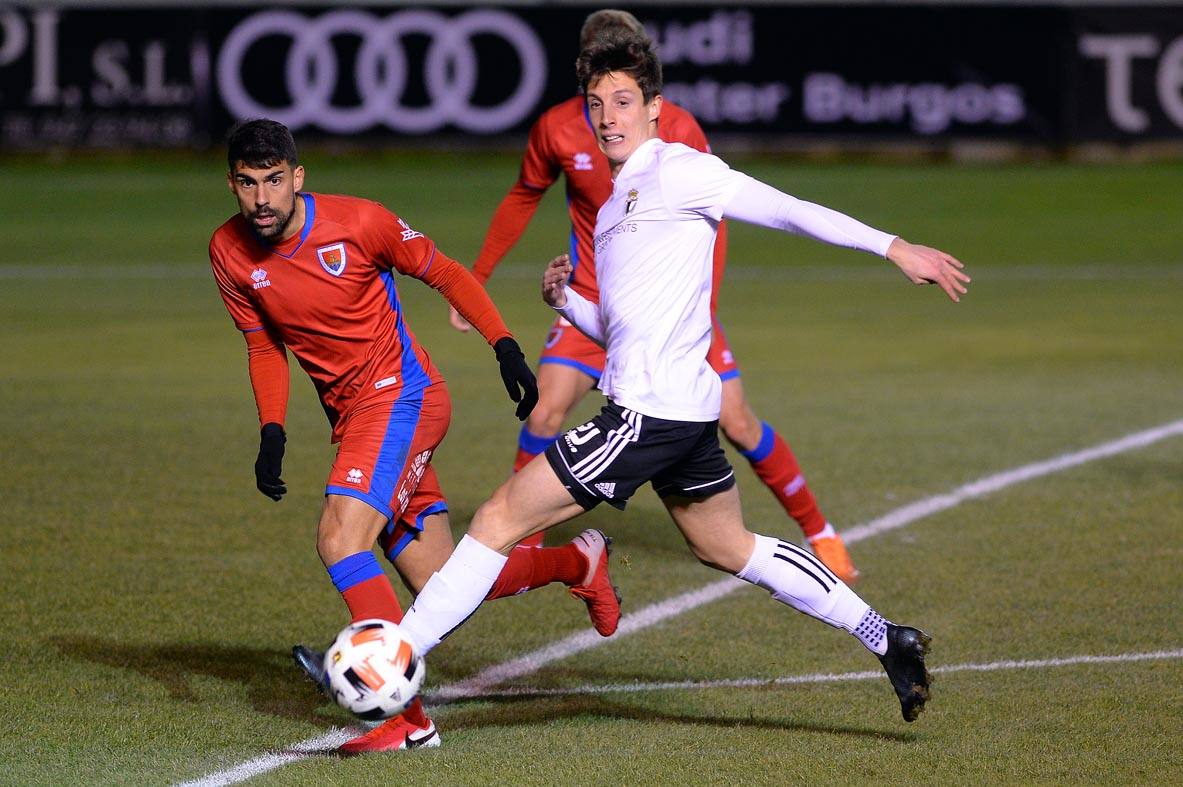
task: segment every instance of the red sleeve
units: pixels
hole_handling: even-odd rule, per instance
[[[209,253],[212,271],[224,304],[236,327],[243,331],[259,330],[263,325],[261,318],[251,302],[235,285],[226,271],[224,263],[213,239],[210,240]]]
[[[413,229],[401,218],[378,203],[366,202],[359,218],[367,244],[373,247],[375,264],[384,269],[392,269],[402,274],[421,278],[431,265],[436,252],[434,242],[422,233]]]
[[[502,338],[512,336],[494,304],[484,288],[464,266],[437,250],[429,269],[419,278],[442,294],[457,311],[480,332],[491,346]]]
[[[495,268],[523,234],[545,192],[556,180],[561,171],[561,164],[551,151],[546,114],[531,129],[527,147],[520,169],[518,180],[495,211],[473,268],[473,273],[482,284],[489,279]]]
[[[721,287],[726,263],[727,247],[727,221],[721,221],[718,226],[716,242],[713,253],[712,287],[710,307],[712,315],[716,311],[719,292]]]
[[[375,263],[421,280],[441,293],[461,315],[481,333],[492,346],[498,339],[512,335],[483,287],[464,266],[439,251],[430,239],[409,227],[406,222],[377,203],[369,203],[373,206],[363,218],[368,236],[376,245]]]
[[[284,424],[289,391],[289,375],[287,355],[284,346],[270,335],[265,328],[244,333],[248,350],[248,369],[259,417],[260,426],[270,423]]]
[[[483,283],[490,278],[495,268],[521,237],[534,214],[544,194],[542,190],[535,189],[525,185],[519,180],[502,201],[493,216],[473,268],[473,273],[478,282]]]
[[[668,142],[679,142],[702,152],[710,153],[711,151],[709,143],[704,132],[693,115],[679,107],[676,112],[671,112],[671,126],[661,134],[661,138]]]

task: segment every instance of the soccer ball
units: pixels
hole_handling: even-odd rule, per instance
[[[418,696],[425,675],[425,663],[415,652],[410,641],[393,622],[379,619],[369,619],[352,623],[340,632],[325,654],[325,663],[329,692],[336,702],[360,718],[367,720],[387,719],[400,713]]]

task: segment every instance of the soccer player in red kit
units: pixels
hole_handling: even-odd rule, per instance
[[[258,489],[277,502],[287,491],[280,475],[286,437],[284,429],[289,383],[286,347],[311,377],[339,448],[328,478],[317,536],[317,550],[354,621],[375,617],[400,622],[403,611],[371,548],[376,541],[414,594],[448,558],[453,548],[446,503],[430,459],[447,431],[452,409],[445,381],[407,326],[393,274],[413,276],[439,291],[494,347],[504,384],[523,420],[538,399],[535,379],[491,299],[463,266],[440,252],[431,240],[376,202],[353,197],[302,192],[304,174],[289,130],[278,122],[257,119],[237,126],[228,137],[228,183],[240,209],[215,232],[208,247],[214,276],[231,319],[246,338],[249,371],[261,425],[260,448],[255,468]],[[520,551],[487,597],[497,599],[560,580],[585,602],[598,632],[605,636],[614,632],[621,612],[608,576],[607,540],[598,530],[588,530],[558,549]],[[340,747],[345,754],[439,745],[439,735],[417,699],[403,714]],[[321,684],[324,678],[322,655],[299,645],[293,650],[298,664]]]
[[[523,233],[544,194],[561,173],[565,176],[568,210],[572,224],[569,254],[574,267],[570,284],[576,292],[595,303],[599,300],[591,241],[597,213],[612,191],[607,159],[599,150],[583,96],[575,96],[545,112],[532,128],[518,180],[496,210],[472,272],[483,284]],[[799,526],[816,555],[845,582],[852,583],[859,577],[840,536],[823,516],[788,443],[767,423],[759,419],[745,399],[739,370],[715,312],[726,256],[726,225],[720,225],[714,256],[714,271],[711,301],[713,340],[707,359],[723,381],[723,405],[719,424],[729,441],[746,457],[755,472]],[[514,467],[515,473],[556,439],[569,412],[591,389],[603,371],[605,352],[560,316],[551,326],[539,363],[539,403],[522,427]],[[704,152],[711,152],[703,131],[690,113],[666,101],[657,134],[664,141],[682,143]],[[632,14],[616,10],[600,10],[587,17],[580,34],[581,50],[606,31],[621,29],[644,35],[644,28]],[[454,309],[449,316],[455,328],[466,331],[467,323]],[[522,541],[525,546],[540,545],[541,533]]]

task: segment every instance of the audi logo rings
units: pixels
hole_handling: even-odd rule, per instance
[[[288,10],[265,11],[247,18],[233,29],[219,52],[217,67],[218,84],[227,108],[239,119],[267,116],[295,129],[311,124],[330,132],[344,134],[358,133],[382,124],[396,131],[414,134],[429,133],[450,124],[473,133],[494,133],[524,121],[542,96],[546,78],[546,54],[535,32],[517,17],[499,10],[478,9],[450,18],[432,10],[412,9],[396,12],[383,19],[359,10],[337,10],[312,19]],[[291,104],[278,107],[257,102],[243,83],[243,64],[247,53],[261,38],[284,35],[292,40],[283,73]],[[494,35],[511,45],[519,61],[521,76],[513,92],[500,104],[485,106],[472,104],[478,80],[478,58],[473,39],[478,34]],[[402,38],[411,34],[425,35],[429,41],[423,71],[428,104],[410,107],[402,103],[409,68]],[[331,101],[341,75],[332,37],[349,34],[361,39],[352,74],[360,101],[356,106],[338,106]]]

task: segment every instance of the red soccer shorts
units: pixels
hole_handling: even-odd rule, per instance
[[[326,494],[339,494],[360,499],[390,519],[379,539],[384,551],[392,560],[421,531],[425,517],[448,510],[435,470],[430,465],[432,455],[447,433],[451,415],[450,395],[444,383],[436,383],[418,391],[403,391],[398,399],[361,403],[347,415],[337,454],[326,485]]]
[[[559,364],[574,368],[594,379],[598,380],[602,373],[605,361],[605,351],[566,319],[560,316],[555,319],[550,329],[538,364]]]
[[[707,361],[719,375],[723,382],[740,376],[740,372],[721,325],[717,318],[712,314],[712,342],[708,352]]]

